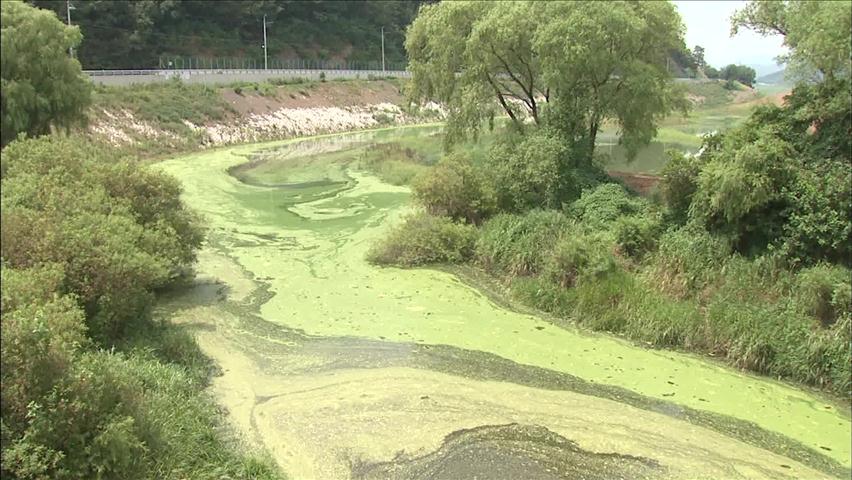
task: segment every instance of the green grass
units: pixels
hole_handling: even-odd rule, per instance
[[[158,126],[182,133],[186,133],[190,130],[183,124],[184,120],[197,124],[212,120],[221,120],[233,111],[220,95],[218,88],[194,84],[188,84],[178,81],[120,87],[97,86],[93,101],[95,110],[104,109],[118,110],[125,109],[129,110],[141,120],[152,122]]]

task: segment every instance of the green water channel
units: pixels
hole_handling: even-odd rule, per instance
[[[363,156],[376,144],[397,143],[421,150],[430,163],[441,145],[434,126],[391,129],[220,149],[163,161],[157,167],[177,177],[184,184],[186,203],[205,216],[210,238],[199,258],[197,285],[164,301],[161,309],[175,321],[196,327],[202,347],[223,367],[223,375],[214,382],[213,391],[251,441],[268,450],[293,478],[452,478],[459,475],[497,477],[497,472],[536,471],[535,478],[574,478],[576,462],[593,465],[591,478],[810,478],[847,476],[850,463],[850,420],[847,413],[816,395],[773,380],[752,376],[688,354],[642,348],[614,337],[559,327],[538,316],[505,308],[452,273],[427,269],[406,270],[374,267],[364,262],[365,251],[410,209],[408,188],[386,184],[363,169]]]

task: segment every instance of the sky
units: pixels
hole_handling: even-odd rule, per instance
[[[745,1],[719,1],[682,0],[674,2],[686,26],[685,41],[690,50],[697,44],[705,48],[705,59],[708,64],[719,68],[731,63],[751,65],[761,75],[779,70],[783,67],[776,66],[775,57],[786,52],[781,36],[764,37],[749,30],[743,29],[734,37],[730,37],[730,16],[737,10],[743,8]]]

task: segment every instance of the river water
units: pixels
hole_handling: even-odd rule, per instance
[[[849,477],[850,423],[848,412],[815,394],[772,380],[749,375],[692,355],[644,348],[614,337],[575,330],[509,304],[478,285],[473,273],[372,267],[363,260],[366,250],[409,210],[407,188],[389,185],[361,169],[358,161],[365,148],[378,142],[427,141],[436,129],[411,127],[220,149],[170,159],[157,165],[183,182],[185,202],[204,216],[209,238],[199,257],[195,285],[164,298],[157,311],[195,331],[202,349],[222,367],[210,388],[250,447],[264,447],[291,478],[813,478]]]

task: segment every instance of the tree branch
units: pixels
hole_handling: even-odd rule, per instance
[[[488,73],[486,71],[485,75],[486,79],[491,86],[494,90],[499,102],[508,115],[511,119],[516,125],[520,125],[520,124],[514,113],[511,109],[507,104],[505,100],[504,95],[500,90],[497,85]]]

